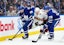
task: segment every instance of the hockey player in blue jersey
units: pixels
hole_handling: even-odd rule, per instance
[[[24,18],[24,10],[27,6],[26,2],[24,2],[22,7],[21,4],[18,9],[18,11],[17,15],[21,17],[18,19],[18,29],[21,30],[22,29],[24,24],[26,21]]]
[[[29,34],[28,33],[28,29],[30,29],[32,25],[34,16],[34,8],[31,8],[30,4],[28,4],[26,8],[25,6],[24,13],[24,18],[26,21],[24,25],[23,26],[24,33],[25,35],[21,38],[25,39],[28,38]]]
[[[53,39],[54,37],[54,27],[57,26],[58,22],[59,24],[60,19],[60,15],[59,14],[53,7],[50,3],[47,4],[49,5],[44,7],[45,13],[46,11],[48,16],[48,20],[46,24],[45,26],[44,24],[44,30],[45,28],[48,28],[49,32],[49,36],[48,39]],[[45,30],[42,31],[44,32]],[[47,26],[48,27],[46,27],[46,26]]]

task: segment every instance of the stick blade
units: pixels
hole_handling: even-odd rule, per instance
[[[13,39],[9,39],[7,40],[11,40]]]
[[[32,40],[32,42],[36,43],[37,41]]]

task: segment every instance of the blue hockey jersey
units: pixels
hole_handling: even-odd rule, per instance
[[[56,19],[57,21],[60,17],[60,16],[58,12],[54,9],[50,9],[48,13],[47,12],[48,16],[48,22],[52,23],[54,19],[55,20]]]
[[[28,7],[27,6],[24,10],[24,15],[28,16],[28,18],[30,18],[34,16],[34,8]]]

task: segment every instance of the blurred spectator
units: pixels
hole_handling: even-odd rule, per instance
[[[4,13],[2,9],[0,9],[0,16],[4,16]]]
[[[17,10],[16,6],[13,6],[13,9],[16,13],[17,11]]]
[[[26,5],[25,0],[24,2],[18,1],[16,5],[17,9],[17,15],[21,16],[22,14],[23,16],[24,9]]]
[[[2,1],[0,1],[0,8],[3,9],[4,9],[4,2]]]
[[[61,14],[64,14],[64,1],[62,2],[61,3]]]
[[[37,7],[39,7],[39,2],[40,1],[36,0],[35,5]]]
[[[31,7],[35,7],[35,4],[32,0],[31,3]]]
[[[18,1],[16,4],[17,9],[20,10],[22,7],[21,1]]]
[[[10,6],[8,11],[7,12],[7,16],[16,16],[16,11],[15,7],[11,6]]]
[[[13,0],[13,5],[17,5],[16,4],[18,0]]]
[[[9,12],[9,15],[12,11],[13,12],[17,13],[19,12],[23,13],[23,9],[27,6],[27,1],[28,3],[31,2],[31,7],[39,7],[40,5],[40,8],[44,8],[42,7],[45,6],[47,2],[52,3],[53,3],[55,8],[59,11],[59,9],[61,13],[64,14],[64,0],[0,0],[0,9],[2,9],[4,15],[5,11],[7,13],[7,17]],[[10,11],[10,5],[14,5],[12,6],[13,8],[12,7]],[[10,15],[8,16],[16,16],[14,15]],[[13,14],[14,13],[12,13],[12,14]]]
[[[54,0],[54,4],[55,8],[59,11],[58,12],[60,11],[59,7],[60,9],[60,0]]]

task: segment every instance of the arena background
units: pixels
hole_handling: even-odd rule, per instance
[[[52,3],[57,11],[60,13],[61,19],[60,23],[58,25],[55,29],[55,31],[60,31],[64,30],[64,0],[0,0],[0,41],[3,41],[7,39],[8,38],[12,38],[14,34],[18,31],[18,23],[19,25],[18,21],[20,21],[21,24],[20,18],[19,20],[20,16],[18,14],[19,10],[21,10],[20,7],[21,6],[21,7],[25,5],[26,5],[25,2],[29,2],[27,3],[32,2],[32,5],[33,3],[35,7],[36,7],[40,5],[44,6],[42,8],[46,5],[47,2]],[[29,34],[32,35],[39,34],[39,26],[35,27],[32,28],[34,29],[29,30]],[[23,36],[24,35],[19,33],[17,37],[19,38]],[[20,6],[18,6],[19,4]],[[9,12],[10,11],[12,12]]]

